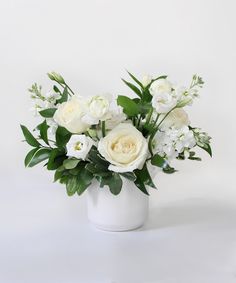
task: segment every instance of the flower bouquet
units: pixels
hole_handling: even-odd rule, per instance
[[[169,175],[177,171],[171,165],[172,159],[185,160],[183,159],[201,160],[195,153],[194,149],[198,147],[212,155],[209,136],[199,128],[191,126],[188,116],[184,108],[192,103],[199,95],[199,91],[204,82],[201,77],[194,75],[189,87],[178,86],[170,82],[166,76],[153,77],[145,76],[141,81],[129,72],[132,82],[122,80],[137,97],[133,98],[122,95],[115,97],[109,94],[104,94],[87,97],[80,96],[75,93],[60,74],[52,72],[47,75],[54,83],[52,90],[43,94],[42,87],[35,83],[29,90],[34,103],[33,111],[44,120],[35,127],[33,135],[25,126],[21,125],[26,142],[33,147],[25,157],[25,167],[32,167],[41,162],[45,161],[44,166],[49,170],[55,171],[54,180],[64,184],[68,195],[81,194],[88,188],[88,204],[90,220],[102,228],[110,230],[125,230],[135,228],[143,224],[147,214],[149,187],[156,188],[153,178],[156,167]]]

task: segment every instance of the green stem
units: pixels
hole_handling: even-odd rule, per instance
[[[146,125],[148,125],[151,119],[153,112],[153,108],[151,108],[148,113],[147,116],[146,121]]]
[[[159,127],[165,119],[176,107],[173,108],[168,112],[166,114],[161,120],[153,131],[151,135],[150,136],[148,144],[149,152],[150,150],[151,155],[153,155],[152,145],[152,141],[157,132],[159,128]]]
[[[69,89],[73,96],[75,94],[71,88],[69,87],[67,83],[65,83],[65,86]]]
[[[101,122],[102,136],[105,137],[106,133],[105,121],[101,121]]]

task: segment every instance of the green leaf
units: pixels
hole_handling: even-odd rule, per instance
[[[130,77],[142,88],[143,88],[143,84],[133,75],[129,72],[127,71]]]
[[[135,170],[136,180],[134,182],[135,184],[144,194],[149,195],[148,191],[147,190],[143,181],[142,174],[140,171],[141,170]]]
[[[161,79],[165,79],[169,76],[165,75],[161,75],[163,76],[160,76],[152,80],[146,87],[146,89],[150,89],[149,88],[154,81]]]
[[[53,117],[55,112],[56,112],[57,109],[55,108],[50,108],[43,110],[39,111],[40,115],[45,118],[51,118]]]
[[[68,196],[71,196],[75,194],[78,189],[78,181],[76,176],[72,176],[68,178],[66,184],[66,188]]]
[[[131,89],[140,97],[142,97],[142,93],[136,86],[131,83],[126,81],[127,80],[122,79],[123,82]]]
[[[66,129],[64,127],[58,126],[57,130],[56,131],[56,143],[59,148],[64,147],[66,145],[70,138],[72,134]]]
[[[171,167],[168,165],[167,165],[161,170],[165,173],[170,174],[177,172],[177,170],[176,170],[172,167]]]
[[[32,167],[45,160],[49,158],[51,150],[52,149],[43,148],[39,148],[41,149],[38,149],[32,157],[29,163],[28,162],[28,167]]]
[[[68,89],[69,88],[65,87],[62,94],[61,98],[57,100],[57,103],[62,103],[67,101],[68,99]]]
[[[86,164],[85,168],[95,176],[99,176],[104,177],[104,176],[108,176],[112,173],[109,171],[104,170],[106,171],[103,170],[105,169],[101,169],[97,164],[87,163],[89,164]]]
[[[109,165],[109,161],[108,163],[104,158],[102,158],[97,149],[95,146],[92,146],[91,150],[89,152],[87,157],[89,161],[91,161],[94,165],[95,163],[97,167],[104,171],[105,169],[106,171]]]
[[[63,165],[65,168],[66,169],[71,169],[75,168],[80,161],[79,159],[65,159],[63,163]]]
[[[36,139],[24,125],[21,125],[21,127],[22,131],[27,143],[32,146],[35,147],[39,147],[40,145],[40,144]]]
[[[47,144],[49,144],[48,139],[47,131],[49,127],[47,124],[46,120],[44,120],[44,122],[38,125],[37,128],[40,132],[40,136],[43,141]]]
[[[129,116],[133,117],[140,113],[140,110],[138,105],[131,99],[128,97],[119,95],[117,99],[117,104],[121,106],[123,108],[123,112]]]
[[[167,164],[166,160],[164,158],[157,154],[155,154],[151,159],[151,164],[158,167],[164,168]]]
[[[81,172],[80,170],[78,176],[77,175],[78,180],[78,187],[77,191],[78,195],[81,195],[90,185],[93,179],[93,174],[86,169],[87,168],[82,168]]]
[[[54,176],[54,182],[55,182],[61,179],[62,175],[63,177],[63,172],[59,170],[56,170]]]
[[[124,173],[120,173],[120,175],[124,177],[133,182],[136,180],[136,175],[132,172],[126,172]]]
[[[202,148],[204,150],[212,157],[212,150],[210,144],[204,144],[204,146],[199,146],[198,144],[198,147]]]
[[[60,93],[61,95],[61,92],[57,86],[55,85],[54,84],[53,89],[56,93]]]
[[[118,195],[120,192],[122,188],[122,183],[123,183],[121,178],[118,173],[114,172],[108,177],[106,177],[102,178],[100,185],[102,188],[105,184],[106,185],[109,187],[110,191],[113,195]]]
[[[26,156],[24,161],[25,167],[27,167],[31,161],[34,155],[39,149],[40,148],[35,148],[30,151],[29,152]]]
[[[156,187],[152,180],[152,179],[147,168],[146,164],[144,164],[143,168],[140,170],[135,170],[135,174],[143,184],[151,187],[156,189]]]
[[[66,157],[65,152],[64,150],[60,150],[60,149],[55,148],[52,150],[51,151],[48,162],[47,167],[48,170],[54,170],[61,166]]]

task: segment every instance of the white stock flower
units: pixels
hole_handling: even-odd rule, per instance
[[[53,117],[56,122],[59,125],[66,128],[66,129],[72,133],[77,133],[77,134],[85,132],[88,128],[90,126],[81,120],[81,119],[84,113],[84,105],[81,98],[79,99],[78,97],[74,96],[69,100],[59,105]]]
[[[144,75],[141,82],[144,87],[145,87],[150,84],[152,80],[152,76],[148,75]]]
[[[72,157],[76,157],[74,158],[85,160],[92,146],[96,144],[95,143],[91,138],[84,135],[72,135],[69,141],[66,146],[67,150],[67,156]]]
[[[86,112],[82,119],[84,122],[90,125],[94,125],[99,123],[99,121],[103,121],[109,118],[109,112],[111,100],[112,99],[111,95],[107,94],[103,94],[105,95],[99,95],[91,97],[87,103],[86,104]]]
[[[196,145],[196,140],[195,140],[193,132],[189,130],[188,126],[183,126],[183,127],[179,129],[173,128],[168,129],[164,131],[158,131],[158,132],[155,137],[154,142],[154,151],[161,155],[161,156],[166,157],[169,159],[172,159],[177,157],[179,153],[183,152],[186,149],[190,149]]]
[[[155,81],[151,84],[151,85],[149,89],[151,94],[153,95],[158,94],[167,93],[171,93],[172,89],[172,86],[171,82],[170,82],[166,79],[159,79]]]
[[[146,140],[143,136],[133,125],[126,123],[121,123],[112,130],[103,138],[99,141],[98,145],[98,149],[100,153],[107,161],[111,163],[108,169],[115,172],[131,172],[136,169],[141,169],[145,163],[148,153],[148,145]]]
[[[181,108],[177,108],[170,112],[170,113],[163,121],[161,125],[161,128],[167,128],[174,127],[179,129],[180,128],[184,126],[188,126],[190,123],[187,113]],[[163,114],[162,116],[164,116]]]
[[[154,109],[155,109],[157,113],[166,113],[170,111],[170,110],[176,106],[177,102],[175,98],[173,97],[171,93],[155,93],[152,99],[152,105]]]

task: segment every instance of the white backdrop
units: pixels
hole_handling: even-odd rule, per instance
[[[201,282],[236,282],[236,190],[235,173],[236,143],[235,112],[236,20],[235,15],[236,5],[234,0],[198,1],[158,1],[107,0],[93,1],[67,1],[51,0],[31,1],[1,0],[0,5],[0,50],[1,116],[0,209],[0,283],[37,282],[107,282],[112,283]],[[35,81],[44,85],[46,91],[50,86],[45,73],[54,70],[62,74],[71,86],[84,96],[108,91],[117,94],[130,94],[119,78],[126,77],[125,68],[140,77],[148,72],[153,75],[168,74],[172,80],[187,85],[195,72],[201,75],[206,83],[199,100],[188,110],[193,125],[200,126],[212,136],[213,160],[202,152],[203,162],[178,163],[179,172],[172,176],[160,175],[156,180],[159,190],[151,193],[151,218],[144,230],[120,234],[101,233],[90,228],[86,221],[85,196],[68,198],[63,187],[57,184],[51,184],[52,174],[39,168],[23,169],[23,159],[29,147],[21,142],[20,122],[32,128],[35,122],[29,111],[30,99],[26,89]]]

